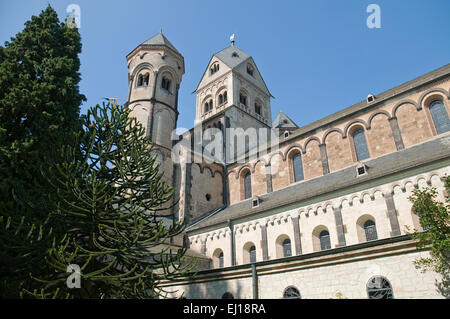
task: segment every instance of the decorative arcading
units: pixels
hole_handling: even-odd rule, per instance
[[[366,130],[370,130],[373,118],[378,115],[383,114],[389,119],[396,118],[396,113],[399,107],[405,104],[413,104],[418,112],[425,106],[423,104],[429,95],[435,93],[447,98],[450,99],[450,91],[440,88],[431,88],[422,93],[417,102],[411,99],[404,99],[394,104],[390,112],[385,110],[375,110],[370,115],[367,122],[362,119],[352,119],[348,122],[343,130],[337,127],[332,127],[326,130],[321,139],[317,135],[310,136],[304,141],[303,145],[297,142],[290,147],[287,148],[284,152],[280,150],[276,151],[275,153],[269,154],[263,158],[258,158],[255,163],[247,163],[244,165],[231,170],[227,173],[235,173],[236,180],[237,179],[242,168],[249,167],[254,174],[254,167],[258,161],[264,161],[266,165],[270,165],[273,157],[279,154],[283,162],[286,162],[287,156],[292,147],[298,147],[305,155],[307,146],[311,141],[316,141],[320,144],[326,144],[326,139],[329,134],[333,132],[338,132],[343,138],[347,137],[349,128],[355,124],[361,124]]]
[[[297,210],[293,210],[275,215],[234,225],[235,234],[246,234],[252,232],[261,231],[261,226],[271,226],[276,227],[283,224],[290,223],[296,218],[313,218],[317,216],[333,213],[335,209],[340,209],[347,206],[353,206],[355,202],[361,204],[366,202],[373,201],[379,198],[383,198],[385,193],[394,195],[394,190],[400,188],[403,193],[405,192],[408,184],[415,188],[420,188],[419,184],[426,186],[438,186],[437,183],[442,184],[445,175],[449,173],[448,170],[442,170],[440,171],[433,171],[425,174],[421,174],[412,178],[406,178],[400,181],[394,182],[386,186],[378,187],[355,194],[348,195],[301,208]],[[191,244],[198,244],[207,245],[207,243],[226,238],[230,236],[230,230],[227,228],[222,228],[206,233],[197,235],[189,239]]]

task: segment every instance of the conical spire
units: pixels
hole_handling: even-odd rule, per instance
[[[176,52],[180,54],[180,53],[170,42],[162,33],[162,29],[161,28],[160,32],[146,41],[141,44],[146,45],[164,45],[170,48]]]

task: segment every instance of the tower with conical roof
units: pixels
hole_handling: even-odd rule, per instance
[[[171,159],[172,139],[172,132],[175,130],[178,116],[178,91],[185,69],[183,57],[164,35],[160,32],[138,46],[126,56],[128,67],[128,78],[129,88],[126,106],[131,110],[131,116],[135,117],[144,127],[147,133],[155,144],[154,151],[157,155],[166,180],[171,186],[173,182],[173,163]]]
[[[195,91],[196,95],[196,125],[200,125],[204,128],[219,128],[242,129],[243,133],[255,129],[258,133],[262,127],[270,131],[271,125],[271,95],[259,71],[253,58],[235,45],[234,46],[234,35],[231,40],[231,45],[212,56],[200,81]],[[239,136],[246,135],[238,133],[235,137],[230,136],[228,142],[224,133],[224,141],[229,149],[225,151],[228,163],[232,162],[236,155],[242,154],[237,147]],[[250,144],[245,146],[245,152],[257,145],[250,137]],[[231,158],[227,157],[232,154]]]
[[[212,56],[202,77],[195,91],[197,93],[196,110],[196,123],[201,122],[208,123],[208,119],[212,118],[226,110],[234,107],[244,112],[250,121],[249,125],[267,127],[271,127],[271,113],[270,98],[272,97],[252,57],[236,46],[233,40],[231,45]],[[236,125],[244,123],[235,123]]]

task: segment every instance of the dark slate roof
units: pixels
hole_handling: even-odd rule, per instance
[[[280,112],[277,116],[272,123],[272,127],[275,128],[298,128],[298,127],[292,119],[287,116],[284,112],[280,110]]]
[[[146,45],[164,45],[170,48],[181,55],[181,54],[170,42],[162,33],[159,33],[157,34],[141,44]]]
[[[447,132],[447,135],[380,157],[365,161],[363,162],[368,166],[367,175],[356,177],[356,165],[322,176],[296,184],[287,187],[276,191],[258,196],[260,202],[258,207],[252,208],[251,198],[228,207],[218,212],[214,212],[199,220],[193,222],[187,228],[188,232],[212,226],[221,225],[225,226],[228,219],[235,220],[297,203],[301,201],[309,199],[329,193],[342,190],[344,196],[345,190],[353,186],[367,182],[373,182],[377,179],[441,160],[450,160],[450,136]],[[362,189],[367,186],[361,185]]]

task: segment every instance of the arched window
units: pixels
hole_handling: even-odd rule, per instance
[[[291,242],[289,238],[288,238],[284,240],[282,244],[283,248],[283,255],[284,257],[288,257],[292,256]]]
[[[144,75],[143,84],[144,86],[148,86],[149,82],[149,73],[147,73]]]
[[[378,240],[377,234],[376,225],[374,221],[372,220],[367,220],[364,224],[364,233],[365,231],[366,241]]]
[[[369,158],[369,154],[366,140],[365,136],[364,131],[363,129],[358,129],[352,134],[354,146],[356,154],[357,160],[360,161]]]
[[[208,101],[204,104],[204,113],[206,113],[212,110],[213,106],[213,102],[212,99]]]
[[[379,276],[374,276],[368,281],[367,286],[367,290],[368,298],[371,299],[393,299],[393,293],[392,288],[389,282],[385,277]]]
[[[212,255],[213,263],[214,268],[223,268],[224,266],[224,254],[222,250],[223,249],[218,248],[216,249],[215,249]]]
[[[261,110],[262,109],[261,105],[257,102],[256,101],[254,106],[255,108],[255,113],[259,115],[262,115]]]
[[[292,286],[290,286],[286,288],[283,293],[283,298],[286,299],[301,299],[301,295],[299,291],[296,287]]]
[[[162,78],[161,87],[164,89],[168,91],[170,91],[171,82],[168,78],[164,77]]]
[[[252,76],[253,76],[254,72],[254,68],[249,62],[247,65],[247,73]]]
[[[331,249],[331,246],[329,233],[327,230],[323,230],[319,235],[320,243],[321,250],[324,250]]]
[[[223,94],[223,102],[226,103],[227,101],[227,92],[226,90]]]
[[[239,95],[239,99],[240,103],[246,106],[247,106],[247,96],[243,93],[241,92]]]
[[[436,130],[437,134],[441,134],[446,132],[450,130],[450,122],[449,117],[444,104],[441,100],[436,100],[431,103],[429,107],[430,111]]]
[[[143,75],[141,74],[139,74],[138,77],[137,87],[143,86]]]
[[[303,180],[304,178],[303,170],[301,153],[298,153],[294,155],[292,159],[293,168],[294,178],[294,182],[297,182]]]
[[[210,75],[214,74],[215,73],[219,70],[219,65],[218,63],[214,63],[210,69]]]
[[[234,299],[234,297],[230,292],[226,292],[222,295],[221,299]]]
[[[251,179],[251,174],[249,170],[244,176],[244,199],[247,199],[252,197]]]
[[[144,74],[142,74],[142,73],[138,75],[137,87],[146,86],[148,86],[149,82],[149,74],[148,72]]]
[[[224,101],[223,100],[223,96],[224,95],[220,94],[218,100],[219,105],[221,105]]]
[[[250,247],[249,250],[250,263],[255,263],[256,261],[256,248],[254,245]]]

